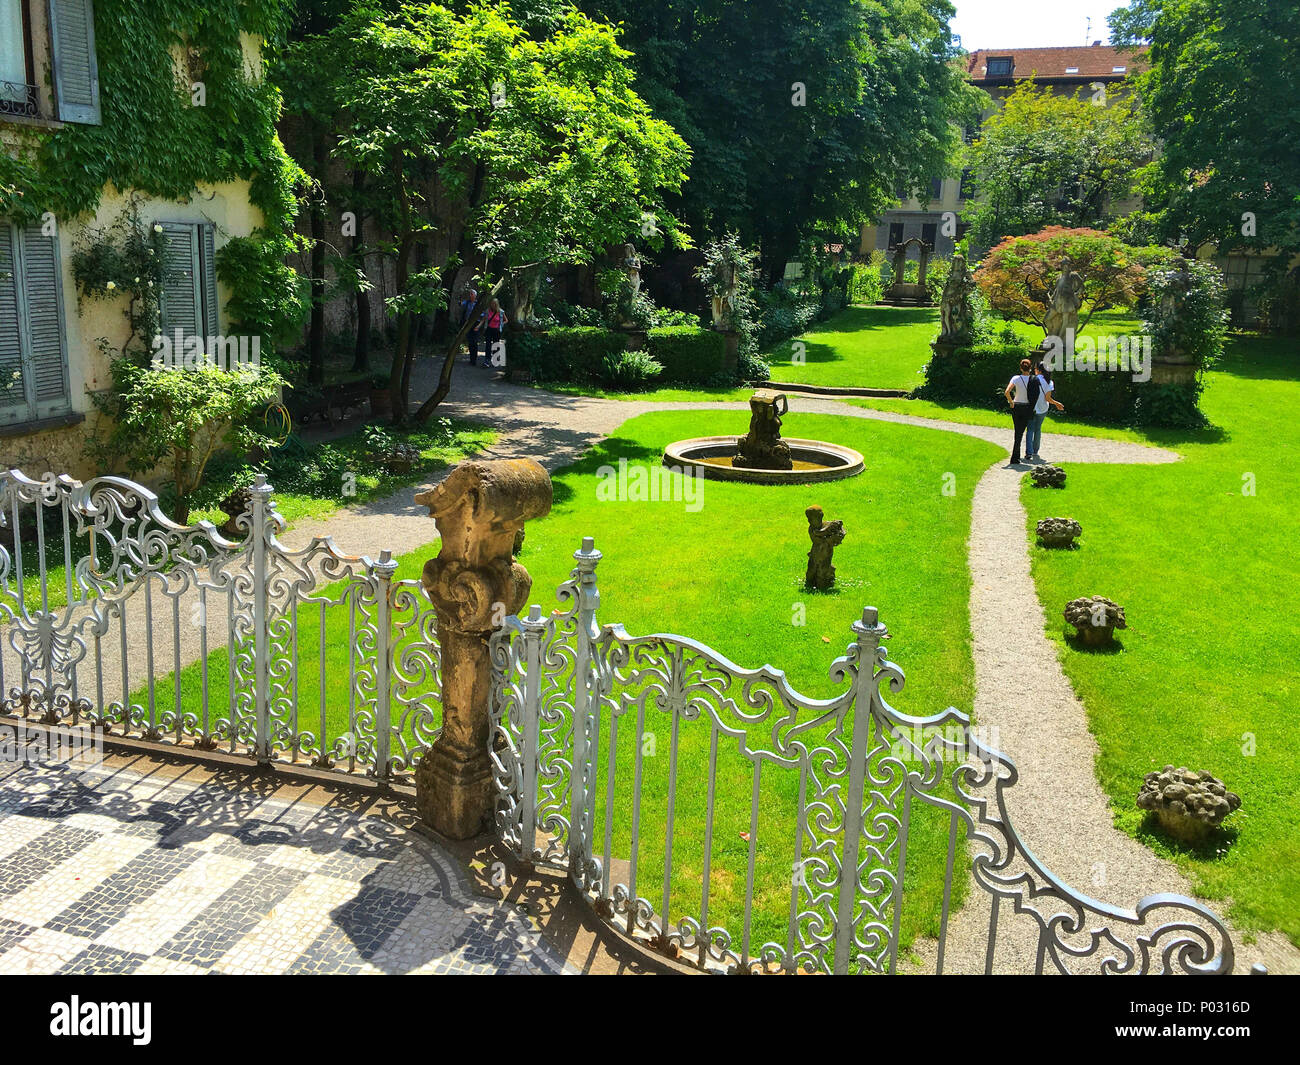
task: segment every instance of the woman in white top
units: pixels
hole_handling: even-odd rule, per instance
[[[1031,381],[1036,384],[1037,380],[1033,372],[1033,364],[1028,358],[1020,361],[1021,373],[1011,378],[1004,392],[1012,412],[1014,432],[1014,441],[1010,461],[1012,465],[1020,463],[1020,451],[1022,439],[1031,421],[1035,404],[1031,399],[1030,392]]]
[[[1041,445],[1042,427],[1050,405],[1055,407],[1058,411],[1064,411],[1065,407],[1054,398],[1054,384],[1043,362],[1037,363],[1036,374],[1038,385],[1038,394],[1025,439],[1026,461],[1042,461],[1039,451]]]

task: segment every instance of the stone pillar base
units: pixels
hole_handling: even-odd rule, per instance
[[[1150,368],[1151,372],[1150,383],[1157,385],[1171,385],[1187,387],[1195,386],[1197,372],[1196,365],[1189,363],[1177,363],[1163,362],[1153,358]]]
[[[422,821],[435,831],[447,838],[457,840],[469,839],[489,828],[491,823],[493,796],[491,761],[486,751],[469,756],[435,745],[424,755],[415,772],[417,809]]]
[[[739,333],[732,331],[724,331],[725,343],[725,348],[723,370],[734,375],[738,369],[738,359]]]

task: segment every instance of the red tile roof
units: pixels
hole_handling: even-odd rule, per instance
[[[988,77],[986,68],[989,58],[1013,58],[1013,80],[1020,80],[1035,76],[1040,80],[1055,79],[1118,79],[1147,68],[1145,50],[1126,50],[1100,44],[1089,46],[989,49],[980,49],[970,54],[966,69],[973,81],[1004,81],[1005,77]],[[1125,67],[1124,72],[1116,72],[1115,67]]]

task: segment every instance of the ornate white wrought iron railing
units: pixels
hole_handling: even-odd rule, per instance
[[[597,551],[589,538],[575,556],[576,567],[557,593],[562,609],[512,618],[493,636],[493,758],[499,835],[519,860],[566,868],[573,883],[618,930],[697,968],[732,971],[895,972],[902,966],[945,971],[1161,972],[1226,973],[1233,967],[1233,946],[1225,928],[1209,909],[1181,895],[1150,895],[1130,911],[1096,901],[1060,882],[1021,842],[1008,817],[1007,793],[1018,777],[1011,759],[981,742],[967,717],[953,708],[927,718],[900,714],[882,696],[901,691],[905,677],[881,644],[886,632],[872,607],[853,626],[854,639],[829,672],[844,691],[825,701],[803,697],[776,668],[745,669],[698,642],[674,635],[629,636],[620,625],[598,626]],[[931,912],[905,936],[900,926],[907,885],[919,885]],[[909,841],[916,832],[922,845],[909,863]],[[656,747],[659,733],[668,735],[666,758]],[[917,861],[937,863],[927,878]]]
[[[245,539],[228,540],[208,521],[182,527],[165,517],[153,492],[124,478],[102,477],[83,483],[54,475],[36,481],[13,469],[0,475],[0,712],[50,723],[96,726],[109,733],[252,757],[261,763],[285,760],[387,780],[410,769],[436,736],[441,717],[435,612],[417,581],[395,580],[396,563],[387,551],[376,559],[342,555],[328,538],[316,538],[301,549],[289,549],[277,539],[284,527],[263,477],[251,487],[249,509],[235,522]]]

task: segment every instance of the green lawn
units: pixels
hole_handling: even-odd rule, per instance
[[[1294,341],[1234,336],[1222,369],[1209,375],[1203,408],[1222,433],[1183,434],[1181,463],[1162,466],[1073,466],[1065,490],[1049,493],[1024,489],[1030,524],[1047,515],[1068,515],[1082,522],[1082,549],[1070,553],[1035,549],[1034,575],[1066,673],[1083,699],[1100,748],[1098,775],[1110,797],[1118,826],[1178,862],[1206,898],[1231,901],[1231,917],[1243,928],[1279,928],[1300,944],[1300,747],[1295,743],[1300,572],[1293,549],[1300,482],[1294,459],[1300,445],[1295,413],[1300,401],[1300,351]],[[1212,771],[1244,799],[1222,839],[1198,851],[1176,845],[1148,825],[1133,803],[1145,773],[1169,763]],[[1086,653],[1065,638],[1061,609],[1071,597],[1103,593],[1126,607],[1128,625],[1119,654]]]
[[[829,319],[814,331],[779,344],[765,354],[771,364],[771,378],[775,381],[834,387],[866,387],[911,390],[923,384],[921,372],[931,355],[929,345],[937,333],[939,317],[937,308],[908,308],[850,306]]]
[[[853,397],[842,401],[855,406],[970,425],[1003,428],[1007,430],[1007,446],[1010,448],[1012,428],[1010,413],[1005,409],[996,410],[945,402],[903,399]],[[1044,424],[1044,436],[1055,433],[1116,440],[1155,446],[1175,446],[1188,435],[1155,429],[1130,429],[1068,418],[1068,407],[1066,415],[1051,410]],[[1051,455],[1049,451],[1044,457],[1050,461]]]
[[[908,689],[891,700],[903,712],[926,715],[950,705],[972,709],[973,679],[968,612],[969,576],[964,561],[973,486],[999,450],[980,441],[944,436],[940,448],[932,431],[844,417],[804,415],[799,432],[853,446],[866,455],[866,472],[843,483],[787,488],[706,482],[702,506],[694,513],[682,503],[598,500],[598,470],[604,465],[658,466],[664,444],[686,436],[743,432],[745,416],[735,412],[671,412],[633,418],[576,464],[555,474],[555,507],[549,518],[530,524],[521,560],[535,577],[531,600],[552,608],[554,587],[568,575],[573,551],[588,534],[606,554],[599,571],[602,621],[621,621],[631,633],[675,632],[700,640],[747,667],[770,663],[785,669],[796,688],[815,697],[834,693],[826,669],[852,639],[850,626],[867,603],[878,606],[891,632],[890,653],[909,674]],[[772,936],[782,941],[791,888],[797,776],[768,767],[763,776],[756,879],[755,945]],[[724,741],[721,748],[711,883],[711,918],[740,931],[752,777],[747,763]],[[684,722],[679,735],[679,788],[675,812],[674,915],[698,908],[703,865],[704,791],[700,784],[708,763],[710,733],[700,723]],[[909,843],[909,886],[903,916],[903,939],[937,931],[948,823],[924,809],[916,815]],[[644,759],[639,892],[657,903],[661,895],[671,729],[652,706],[646,723],[656,753]],[[815,502],[846,525],[847,539],[835,554],[840,587],[831,594],[811,594],[801,587],[808,545],[804,508]],[[327,612],[325,684],[331,733],[347,729],[349,635],[345,608]],[[630,801],[623,792],[614,819],[614,855],[625,859],[631,850]],[[626,783],[634,770],[634,721],[624,719],[616,759],[618,779]],[[199,667],[196,663],[181,676],[184,708],[198,711]],[[314,610],[300,615],[299,647],[317,649],[320,631]],[[306,706],[316,705],[321,671],[305,664],[299,679]],[[436,544],[401,558],[399,577],[416,577]],[[225,654],[208,659],[218,705],[225,699]],[[175,691],[169,677],[154,692],[160,705],[171,706]],[[942,492],[946,473],[956,476],[956,495]],[[604,802],[597,809],[598,839],[603,840]],[[604,799],[603,769],[596,791]]]

